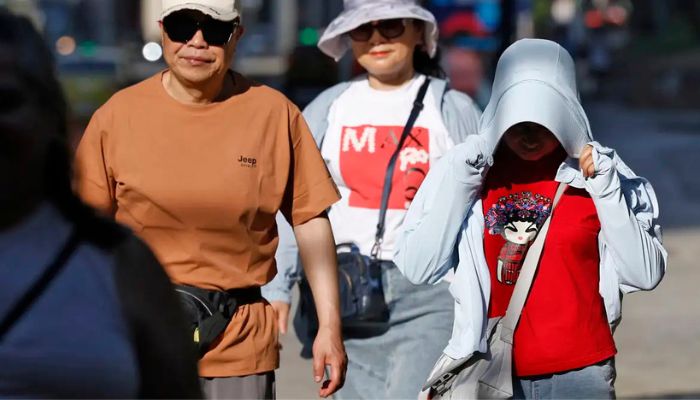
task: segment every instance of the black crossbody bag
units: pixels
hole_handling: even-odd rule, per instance
[[[380,334],[388,329],[389,310],[384,297],[382,277],[382,262],[379,258],[385,230],[385,221],[396,163],[404,144],[424,106],[423,101],[430,84],[430,77],[426,78],[419,90],[409,117],[397,146],[388,163],[383,189],[378,221],[373,248],[369,256],[361,254],[358,247],[353,243],[343,243],[336,246],[337,255],[340,302],[340,308],[344,333],[354,336]],[[318,324],[313,296],[307,279],[302,275],[300,283],[300,307],[296,318],[306,319],[306,334],[313,339],[318,328]],[[302,355],[308,355],[308,351],[303,350]],[[295,322],[295,326],[302,325]]]

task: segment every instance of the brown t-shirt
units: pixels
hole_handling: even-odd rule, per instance
[[[76,161],[79,193],[86,202],[133,229],[153,250],[175,283],[220,290],[261,286],[270,281],[276,273],[274,256],[278,241],[275,215],[279,209],[293,226],[303,223],[318,215],[340,198],[306,124],[297,108],[277,91],[254,83],[234,73],[238,93],[224,101],[207,105],[185,105],[169,96],[162,85],[162,72],[151,78],[119,92],[95,113],[78,147]],[[222,339],[200,362],[200,375],[208,377],[240,376],[273,370],[279,365],[277,330],[273,309],[264,301],[238,308]]]

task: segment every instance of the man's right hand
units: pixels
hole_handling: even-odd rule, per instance
[[[325,328],[321,327],[318,331],[313,347],[313,370],[315,382],[320,383],[323,378],[326,365],[330,370],[330,379],[323,381],[322,385],[319,391],[319,396],[325,398],[332,395],[343,386],[347,368],[347,356],[344,347],[341,334],[339,328]]]

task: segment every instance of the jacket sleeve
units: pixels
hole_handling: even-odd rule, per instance
[[[140,377],[140,398],[202,398],[199,382],[195,349],[192,338],[188,332],[180,303],[166,274],[148,247],[132,235],[116,248],[116,281],[125,314],[130,326],[139,365]]]
[[[290,303],[292,298],[291,292],[294,284],[298,281],[299,277],[298,249],[293,230],[291,226],[279,212],[277,215],[277,222],[279,241],[275,257],[277,266],[277,274],[273,280],[266,285],[262,287],[262,295],[268,302],[279,301]]]
[[[436,283],[447,273],[454,263],[457,239],[469,214],[472,205],[479,195],[483,179],[487,169],[492,163],[491,151],[487,147],[481,136],[472,135],[463,143],[456,146],[437,162],[427,175],[407,213],[396,248],[394,261],[401,272],[414,284]]]
[[[586,188],[594,201],[601,225],[601,236],[603,256],[612,258],[621,292],[627,293],[639,290],[651,290],[657,286],[665,273],[668,255],[662,244],[661,229],[657,223],[658,215],[658,204],[653,189],[647,180],[637,176],[617,157],[612,149],[606,148],[593,141],[593,157],[597,172],[596,176],[585,180]]]

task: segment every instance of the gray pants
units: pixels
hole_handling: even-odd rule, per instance
[[[335,396],[336,399],[416,399],[432,368],[450,338],[454,316],[454,301],[448,290],[449,284],[444,282],[436,285],[414,286],[394,266],[384,269],[383,282],[385,297],[390,309],[390,329],[378,337],[345,339],[345,345],[349,361],[345,385]]]
[[[274,370],[270,372],[254,375],[239,377],[211,378],[200,378],[200,383],[206,399],[266,399],[274,400],[276,396],[275,379],[275,375]]]
[[[577,370],[539,377],[518,378],[514,378],[514,399],[615,399],[614,383],[616,376],[616,372],[613,358],[603,362]]]

